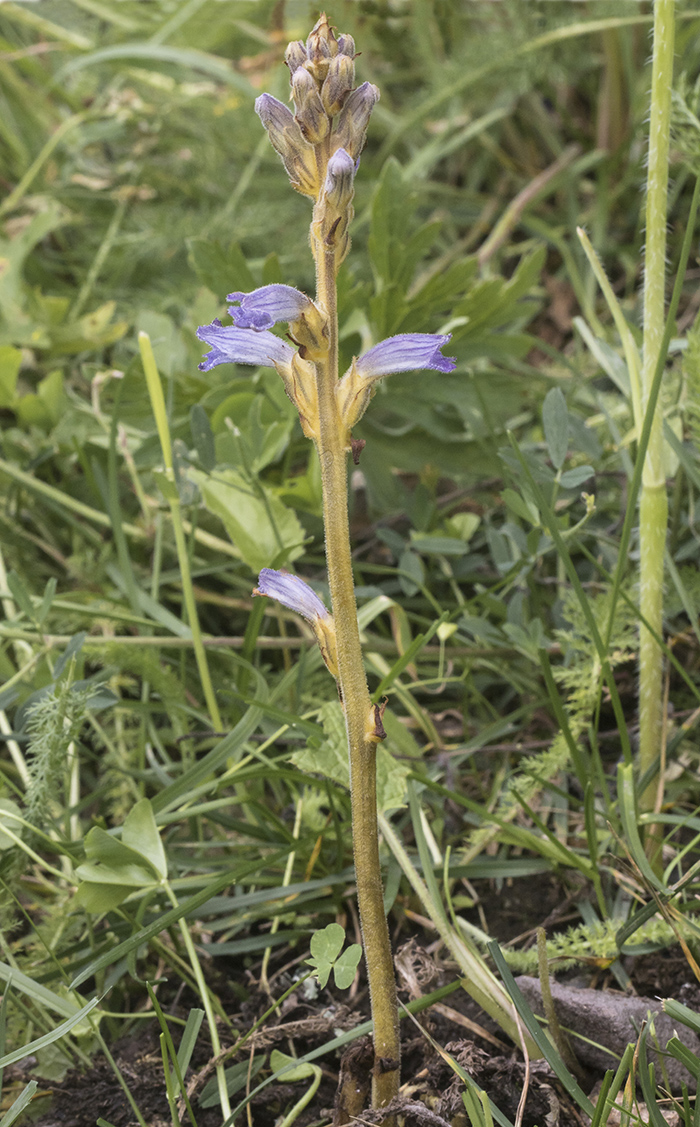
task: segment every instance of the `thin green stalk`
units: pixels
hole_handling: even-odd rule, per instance
[[[189,557],[182,520],[180,502],[175,476],[169,427],[162,387],[149,336],[144,332],[139,332],[139,345],[151,403],[159,435],[164,462],[168,496],[184,597],[200,679],[213,728],[217,731],[222,730],[222,722],[211,679],[201,632],[192,582]]]
[[[675,0],[656,0],[654,8],[654,34],[647,184],[642,382],[642,405],[646,408],[660,355],[665,326],[666,236],[670,115],[673,65]],[[640,502],[640,614],[651,627],[640,631],[639,692],[639,771],[642,776],[658,758],[662,738],[663,654],[653,634],[662,636],[664,562],[668,509],[664,467],[664,442],[662,412],[655,410],[643,469]],[[656,781],[652,780],[640,796],[640,812],[653,810],[657,789]],[[649,835],[649,848],[656,853],[659,843]]]
[[[369,984],[374,1031],[375,1067],[373,1074],[373,1107],[385,1106],[398,1094],[400,1049],[397,995],[391,949],[383,899],[377,818],[376,771],[376,742],[367,738],[372,708],[364,669],[353,579],[347,499],[347,459],[335,391],[338,377],[338,332],[335,253],[326,251],[317,257],[317,303],[325,309],[329,325],[328,360],[316,364],[319,412],[319,434],[318,449],[321,468],[327,566],[333,614],[337,627],[338,683],[344,706],[349,749],[354,856],[358,903]]]

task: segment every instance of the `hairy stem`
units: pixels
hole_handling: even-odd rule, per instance
[[[658,359],[665,326],[665,265],[670,112],[674,40],[674,0],[656,0],[654,7],[654,31],[647,187],[642,386],[643,406],[645,410]],[[651,629],[640,628],[639,709],[640,729],[639,768],[642,775],[655,763],[660,751],[663,719],[662,712],[663,654],[653,634],[660,638],[663,628],[664,553],[668,511],[664,467],[664,442],[661,411],[657,410],[653,422],[644,466],[640,504],[640,612]],[[653,778],[640,796],[640,810],[653,810],[657,787]],[[647,845],[653,853],[659,848],[652,831]]]
[[[378,844],[376,781],[376,743],[367,738],[372,708],[364,670],[353,581],[347,498],[347,455],[344,447],[335,391],[338,375],[338,341],[335,252],[321,250],[317,257],[317,301],[327,312],[329,327],[328,360],[316,362],[319,411],[319,435],[318,448],[322,477],[326,554],[332,609],[337,631],[338,684],[344,706],[349,749],[354,855],[358,902],[369,983],[374,1032],[375,1063],[373,1075],[373,1106],[386,1106],[398,1092],[400,1050],[397,999],[392,956],[384,907]]]

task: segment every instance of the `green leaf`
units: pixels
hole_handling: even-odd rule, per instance
[[[310,740],[305,747],[291,756],[290,761],[300,770],[311,774],[320,773],[349,789],[349,776],[347,738],[342,708],[337,701],[325,703],[321,708],[319,714],[325,737],[321,744],[316,740]],[[381,744],[377,748],[377,797],[378,811],[382,813],[401,807],[405,802],[406,782],[411,770],[408,766],[394,758],[389,748]]]
[[[89,914],[101,915],[119,906],[134,890],[133,884],[123,885],[116,883],[103,883],[101,879],[97,881],[83,880],[76,892],[76,903],[83,907]]]
[[[569,435],[568,413],[564,396],[560,388],[555,387],[550,389],[545,398],[542,411],[543,425],[549,456],[555,468],[559,470],[565,461],[568,449]]]
[[[423,564],[418,555],[410,549],[405,549],[398,560],[399,582],[405,595],[409,597],[415,594],[425,582],[425,573]]]
[[[191,467],[187,475],[199,486],[206,508],[221,519],[232,542],[251,571],[258,572],[264,567],[277,566],[290,562],[299,557],[303,551],[304,531],[294,512],[286,507],[269,489],[257,482],[253,485],[234,469],[226,469],[211,477]]]
[[[119,867],[132,866],[146,871],[151,882],[155,879],[160,879],[161,874],[151,863],[147,855],[114,835],[97,826],[92,828],[87,835],[85,841],[85,854],[91,870],[96,870],[100,864],[113,870]],[[89,867],[82,864],[81,869]]]
[[[345,939],[345,932],[342,926],[336,922],[332,922],[322,929],[317,930],[312,936],[310,942],[311,955],[319,962],[333,962],[341,952]]]
[[[138,802],[130,812],[125,820],[122,835],[122,843],[144,857],[159,876],[163,878],[167,878],[168,868],[164,847],[155,820],[152,807],[150,801],[145,798]]]
[[[340,954],[333,967],[333,973],[336,986],[340,989],[347,989],[351,986],[356,974],[358,966],[362,956],[362,947],[358,944],[353,944]]]
[[[306,1079],[316,1075],[318,1071],[318,1067],[309,1062],[303,1062],[292,1068],[287,1068],[284,1074],[284,1082],[293,1082]],[[274,1073],[279,1071],[287,1066],[295,1063],[296,1058],[287,1055],[278,1050],[274,1049],[271,1053],[270,1058],[270,1066]]]
[[[565,488],[577,488],[594,475],[595,471],[590,465],[583,465],[564,472],[561,476],[560,481],[561,485]]]

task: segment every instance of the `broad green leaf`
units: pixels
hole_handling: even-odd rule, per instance
[[[569,436],[568,413],[564,396],[560,388],[555,387],[550,389],[545,398],[542,410],[543,425],[549,456],[555,468],[559,470],[565,461],[568,449]]]
[[[129,847],[146,859],[161,878],[167,878],[168,868],[164,847],[155,820],[151,804],[148,799],[144,798],[137,803],[127,816],[124,823],[122,834],[122,842],[125,846]]]
[[[85,840],[85,853],[88,862],[92,863],[92,867],[102,864],[112,869],[119,867],[133,866],[147,871],[151,880],[158,880],[162,874],[158,868],[153,864],[148,854],[136,848],[122,836],[121,840],[98,826],[91,829]]]
[[[340,989],[347,989],[351,986],[356,974],[358,966],[362,956],[362,947],[358,944],[352,944],[344,951],[340,955],[335,962],[333,968],[333,973],[336,986]]]
[[[79,880],[101,884],[116,885],[131,888],[137,888],[148,887],[156,883],[153,873],[147,867],[130,864],[115,866],[110,866],[103,864],[97,865],[86,863],[79,866],[76,870],[76,874]]]
[[[324,704],[320,710],[320,719],[324,730],[325,738],[321,744],[310,740],[305,747],[291,756],[291,762],[300,770],[311,774],[319,773],[349,788],[348,752],[344,718],[340,704],[335,701]],[[378,810],[382,813],[403,806],[405,802],[406,782],[411,769],[394,757],[389,749],[381,743],[377,750],[377,790]]]
[[[312,936],[310,942],[311,955],[318,961],[326,961],[332,963],[339,955],[345,941],[345,932],[342,926],[336,922],[332,922],[322,929],[317,930]]]
[[[268,489],[257,481],[254,486],[235,470],[227,469],[211,476],[191,468],[188,472],[189,478],[199,486],[205,506],[222,521],[234,545],[252,571],[257,572],[264,567],[286,565],[300,556],[303,550],[304,532],[298,518]]]

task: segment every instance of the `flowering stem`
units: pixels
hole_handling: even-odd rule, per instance
[[[335,253],[321,250],[316,256],[317,300],[328,316],[329,342],[327,360],[316,362],[319,415],[319,454],[322,478],[326,555],[333,614],[337,629],[338,684],[344,706],[349,748],[353,841],[358,903],[369,984],[374,1031],[375,1062],[372,1087],[373,1107],[386,1106],[398,1093],[400,1048],[397,997],[392,956],[384,906],[378,843],[376,783],[376,743],[366,739],[372,707],[364,671],[353,579],[347,499],[347,459],[335,391],[338,377],[338,334]]]
[[[674,41],[674,0],[656,0],[654,7],[654,30],[647,189],[642,384],[642,396],[645,409],[658,361],[665,324],[665,264],[670,112]],[[662,692],[663,662],[662,651],[654,636],[663,636],[663,590],[665,542],[668,512],[664,465],[664,441],[661,411],[657,409],[653,421],[644,465],[640,503],[640,614],[651,627],[640,632],[639,699],[640,741],[639,752],[639,770],[642,775],[655,763],[660,751],[662,731]],[[656,780],[651,780],[640,797],[640,810],[653,810],[657,789]],[[647,845],[650,852],[657,853],[659,843],[652,829]]]

